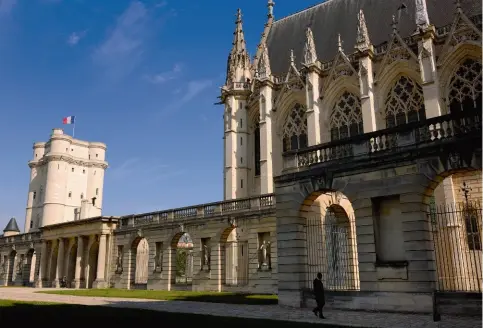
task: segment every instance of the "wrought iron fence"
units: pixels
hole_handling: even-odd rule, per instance
[[[430,206],[429,214],[432,227],[435,254],[437,278],[437,291],[445,291],[482,292],[482,245],[481,240],[482,218],[482,210],[480,201],[466,201],[459,203],[450,203],[437,205],[433,202]]]
[[[307,219],[306,229],[307,243],[307,269],[306,288],[312,289],[313,280],[319,272],[322,274],[322,279],[325,289],[334,291],[355,290],[359,290],[360,286],[357,253],[356,237],[354,229],[356,227],[351,227],[349,220],[337,218],[329,210],[324,218],[319,217]]]

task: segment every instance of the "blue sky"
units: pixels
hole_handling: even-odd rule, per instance
[[[14,216],[23,228],[29,178],[28,160],[32,157],[32,143],[47,140],[53,127],[62,127],[62,117],[75,115],[77,120],[75,136],[80,139],[105,142],[108,147],[107,158],[111,167],[106,171],[103,215],[121,215],[159,210],[221,200],[223,196],[223,133],[222,106],[214,105],[224,78],[227,57],[232,42],[236,9],[242,7],[248,49],[253,54],[266,20],[266,0],[249,1],[189,0],[178,1],[148,0],[140,1],[118,0],[0,0],[0,137],[4,142],[5,151],[0,166],[0,228],[4,227],[10,217]],[[275,17],[282,17],[321,1],[315,0],[276,0]],[[64,126],[67,133],[72,133],[70,126]]]

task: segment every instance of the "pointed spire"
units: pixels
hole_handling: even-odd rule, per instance
[[[270,78],[271,74],[270,62],[269,58],[268,49],[265,43],[262,46],[262,52],[257,71],[258,78],[263,79]]]
[[[359,12],[358,17],[357,35],[356,42],[356,48],[361,51],[370,47],[370,41],[366,23],[364,14],[362,10],[362,8]]]
[[[273,18],[273,8],[275,4],[276,3],[272,0],[269,0],[267,4],[268,10],[268,16],[269,18]]]
[[[341,36],[339,32],[338,37],[338,50],[339,52],[343,52],[342,43]]]
[[[246,46],[243,29],[242,22],[242,14],[240,9],[237,10],[236,26],[234,34],[234,39],[232,45],[232,49],[229,56],[228,61],[227,83],[230,82],[239,82],[241,81],[241,77],[237,76],[237,68],[244,70],[250,68],[250,58]],[[238,75],[239,75],[240,71],[238,69]],[[235,81],[236,78],[240,81]]]
[[[416,0],[415,6],[416,10],[415,16],[416,24],[419,30],[423,30],[427,28],[429,25],[429,18],[427,10],[426,0]]]
[[[314,38],[313,33],[310,27],[307,27],[306,32],[306,39],[304,49],[304,63],[307,65],[314,64],[317,60],[317,55],[315,46],[315,42]]]
[[[13,217],[12,217],[3,231],[4,232],[20,232],[18,225],[15,218]]]
[[[462,0],[457,0],[455,1],[456,7],[457,12],[462,12],[461,1]]]
[[[295,58],[293,49],[291,49],[290,55],[290,59],[291,65],[295,65]]]

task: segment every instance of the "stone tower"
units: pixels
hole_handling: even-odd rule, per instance
[[[77,220],[83,218],[101,216],[102,209],[104,174],[108,164],[105,160],[106,145],[103,143],[82,141],[65,134],[62,129],[53,129],[49,142],[36,142],[33,147],[34,151],[33,158],[29,163],[31,171],[25,222],[25,232],[38,229],[39,227]]]

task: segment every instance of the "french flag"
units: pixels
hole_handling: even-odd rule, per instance
[[[75,124],[75,116],[67,116],[69,117],[64,117],[63,120],[63,124]]]

